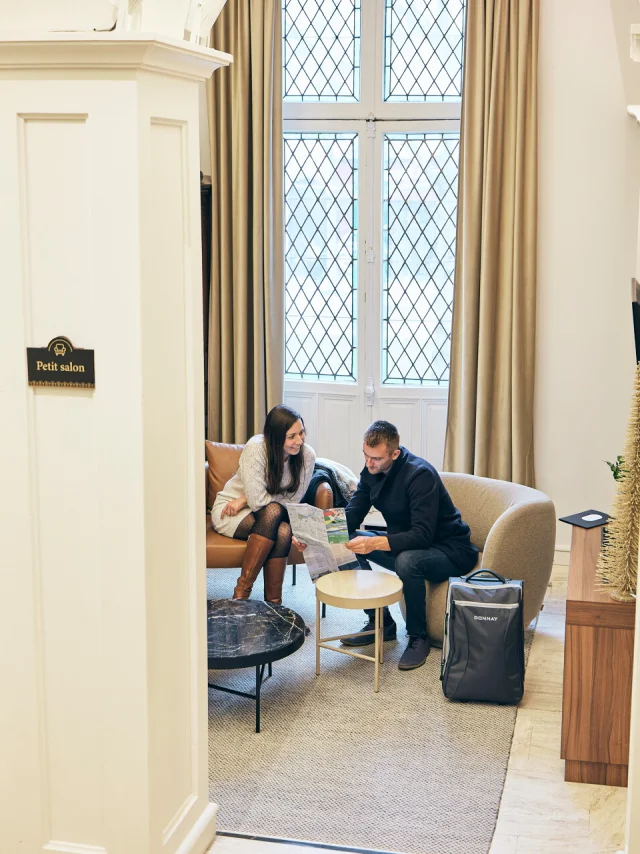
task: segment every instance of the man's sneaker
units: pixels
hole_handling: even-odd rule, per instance
[[[416,637],[411,636],[406,649],[400,659],[398,666],[399,670],[408,670],[417,668],[423,665],[425,662],[430,650],[430,643],[428,638]]]
[[[358,647],[373,644],[375,639],[375,625],[373,619],[369,619],[365,626],[359,631],[369,633],[364,635],[347,637],[342,639],[341,643],[346,646],[353,647]],[[396,623],[392,621],[383,627],[384,641],[395,640],[397,635]]]

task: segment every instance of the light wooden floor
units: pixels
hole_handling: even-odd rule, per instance
[[[527,669],[525,695],[518,711],[508,769],[491,854],[588,854],[613,854],[624,847],[626,789],[564,782],[564,762],[559,758],[560,750],[565,605],[568,566],[554,566],[550,587],[537,627]]]
[[[494,839],[489,854],[614,854],[624,847],[626,789],[564,782],[564,762],[559,758],[560,746],[565,604],[568,567],[555,565],[550,586],[538,624],[527,667],[525,696],[518,710],[507,774]],[[326,850],[218,836],[209,854],[325,854]]]

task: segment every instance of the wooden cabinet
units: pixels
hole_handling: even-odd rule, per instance
[[[565,781],[627,786],[635,613],[635,603],[625,604],[612,601],[608,592],[598,589],[596,566],[600,550],[602,529],[573,527],[572,534],[567,600],[563,695],[561,757],[565,760]]]

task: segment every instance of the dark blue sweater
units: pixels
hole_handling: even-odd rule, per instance
[[[358,486],[346,509],[347,525],[351,534],[358,529],[372,506],[381,512],[387,525],[387,536],[392,553],[435,546],[450,558],[462,573],[470,571],[477,561],[478,551],[471,543],[469,528],[454,505],[436,469],[429,463],[401,446],[401,453],[387,473],[372,475],[365,467],[361,473]]]

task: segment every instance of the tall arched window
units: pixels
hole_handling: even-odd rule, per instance
[[[283,53],[286,268],[286,396],[308,419],[320,454],[358,463],[361,432],[373,418],[386,418],[398,424],[404,443],[439,464],[444,440],[452,310],[464,22],[464,0],[283,0]]]

